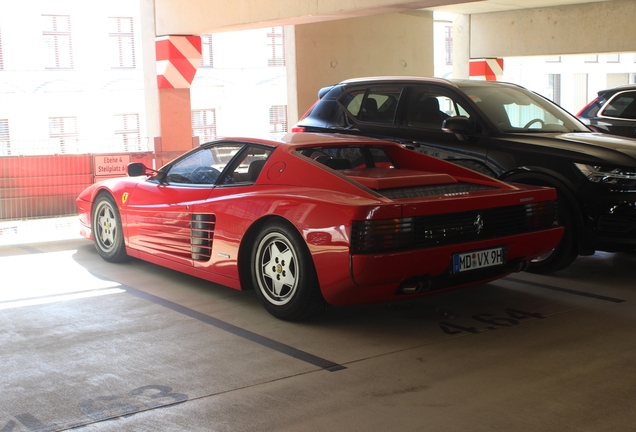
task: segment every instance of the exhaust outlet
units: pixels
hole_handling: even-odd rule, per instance
[[[415,294],[427,291],[431,288],[431,281],[424,277],[414,277],[402,283],[398,289],[397,294]]]
[[[510,272],[522,272],[527,270],[531,262],[527,261],[522,261],[520,262],[510,263],[505,267],[505,271]]]

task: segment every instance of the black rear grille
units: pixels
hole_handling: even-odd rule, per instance
[[[556,202],[549,201],[522,205],[470,211],[466,212],[393,219],[354,221],[352,226],[351,245],[352,253],[371,253],[432,247],[502,237],[555,227],[557,214]]]
[[[379,190],[377,191],[389,199],[400,199],[439,195],[459,195],[477,191],[495,189],[494,187],[490,186],[466,183],[453,183],[455,184],[442,185],[420,186],[403,188],[385,189]]]

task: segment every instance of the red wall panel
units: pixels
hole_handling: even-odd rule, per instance
[[[0,220],[23,219],[73,215],[77,212],[75,200],[81,191],[96,180],[93,163],[94,155],[51,155],[43,156],[0,157]],[[154,157],[153,153],[131,154],[131,162],[142,162],[151,168]]]

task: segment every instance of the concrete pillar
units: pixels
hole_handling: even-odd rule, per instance
[[[433,13],[425,11],[410,12],[386,14],[298,25],[290,28],[286,33],[289,87],[288,92],[288,109],[289,123],[293,124],[316,101],[318,89],[350,78],[385,75],[400,76],[434,76],[433,37]]]
[[[159,104],[157,88],[156,62],[155,45],[155,17],[154,0],[140,0],[141,37],[142,65],[144,73],[144,86],[145,108],[146,114],[140,126],[145,128],[145,132],[140,135],[147,137],[149,141],[149,150],[153,152],[155,138],[160,137]]]
[[[161,140],[155,143],[160,146],[155,150],[160,153],[164,163],[171,159],[192,148],[193,144],[192,137],[190,88],[162,88],[158,90],[160,118],[160,134]]]
[[[470,47],[470,15],[453,15],[453,78],[458,79],[469,79]]]

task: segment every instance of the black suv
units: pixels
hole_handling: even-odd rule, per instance
[[[334,132],[356,134],[394,140],[419,152],[447,160],[506,181],[556,187],[559,198],[559,220],[566,228],[563,240],[557,248],[531,265],[530,270],[536,272],[550,272],[565,268],[579,255],[591,255],[597,250],[617,252],[636,249],[636,140],[593,132],[573,116],[546,98],[513,84],[497,82],[408,77],[380,77],[349,80],[320,90],[319,99],[292,130],[298,132]]]
[[[636,85],[632,84],[599,91],[596,98],[580,111],[577,116],[582,122],[588,125],[591,129],[606,133],[636,138]]]

